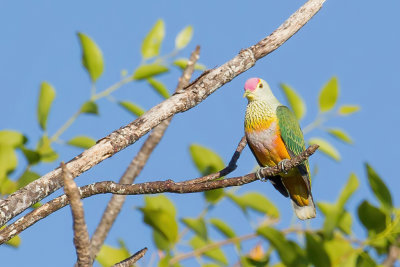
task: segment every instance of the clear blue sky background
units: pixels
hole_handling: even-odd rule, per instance
[[[355,140],[354,146],[342,145],[317,129],[305,137],[324,136],[335,145],[342,155],[342,161],[338,164],[319,153],[311,159],[312,165],[318,163],[319,171],[314,183],[313,192],[315,201],[334,201],[351,172],[356,172],[362,184],[347,206],[353,212],[364,197],[376,203],[367,185],[363,163],[369,161],[390,187],[396,206],[400,201],[398,190],[400,184],[395,160],[398,153],[399,111],[400,37],[398,33],[400,1],[328,0],[321,11],[299,32],[280,48],[262,60],[254,67],[220,89],[197,107],[175,117],[161,144],[156,150],[137,181],[146,181],[172,178],[179,181],[199,175],[189,157],[188,146],[194,142],[215,149],[227,163],[243,133],[243,118],[246,102],[242,97],[244,83],[247,78],[257,76],[267,80],[279,99],[285,100],[278,86],[282,81],[291,85],[304,97],[308,108],[306,117],[301,123],[303,127],[313,120],[317,113],[317,96],[322,85],[335,74],[340,79],[340,104],[359,104],[363,109],[354,116],[330,120],[328,125],[344,128]],[[167,53],[173,49],[175,36],[186,25],[194,25],[194,38],[181,55],[187,57],[197,44],[202,46],[200,62],[209,67],[218,66],[235,56],[239,50],[255,43],[270,33],[294,12],[305,1],[160,1],[154,1],[1,1],[0,6],[0,129],[13,129],[26,133],[32,148],[41,134],[36,117],[36,108],[39,84],[44,80],[48,81],[56,88],[57,96],[48,120],[48,130],[51,135],[90,97],[90,82],[80,60],[80,49],[76,33],[80,31],[90,35],[102,49],[105,60],[105,72],[98,82],[98,89],[104,89],[118,80],[122,69],[133,71],[141,61],[140,51],[141,41],[158,18],[165,20],[167,30],[162,52]],[[71,266],[75,259],[72,237],[70,209],[63,209],[28,229],[21,235],[23,242],[20,248],[0,247],[1,266]],[[148,263],[153,252],[150,229],[142,223],[142,215],[133,208],[143,204],[142,196],[131,196],[128,200],[122,213],[107,240],[107,244],[116,245],[118,238],[123,238],[132,253],[146,246],[152,248],[143,262]],[[61,137],[66,140],[79,134],[85,134],[98,139],[132,120],[133,116],[106,100],[101,100],[99,104],[101,117],[83,116]],[[79,177],[76,181],[81,185],[100,180],[118,180],[125,168],[140,146],[139,142]],[[136,82],[123,87],[113,95],[118,99],[127,99],[149,108],[163,100],[143,82]],[[262,192],[277,204],[282,214],[281,227],[289,226],[292,216],[291,204],[268,184],[254,183],[240,188],[240,192],[255,190]],[[226,219],[240,235],[251,231],[239,209],[225,199],[211,214]],[[203,207],[202,194],[190,195],[167,195],[179,206],[179,216],[197,216]],[[96,196],[83,201],[91,234],[110,196]],[[239,161],[239,167],[232,175],[245,174],[254,167],[255,161],[247,148]],[[67,161],[81,152],[79,149],[56,145],[61,160]],[[159,78],[173,91],[180,71],[173,68],[170,73]],[[59,161],[37,167],[35,171],[44,174],[58,166]],[[358,236],[364,236],[363,230],[357,222],[354,227]],[[319,212],[319,217],[310,223],[316,227],[323,223]],[[236,261],[232,249],[228,249],[231,264]],[[192,260],[183,265],[194,265]]]

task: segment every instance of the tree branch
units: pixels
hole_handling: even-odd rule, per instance
[[[66,164],[74,177],[78,176],[89,169],[115,154],[121,150],[134,143],[144,135],[163,121],[168,118],[177,113],[186,111],[197,105],[204,100],[217,89],[237,76],[255,65],[256,61],[270,53],[276,49],[284,43],[302,27],[318,12],[325,0],[309,0],[275,31],[270,35],[255,45],[243,50],[235,57],[221,66],[210,71],[191,84],[183,91],[173,95],[168,99],[157,105],[140,117],[131,123],[113,132],[109,135],[101,139],[92,147],[76,157]],[[57,168],[12,194],[7,199],[0,201],[0,227],[12,218],[61,187],[62,183],[61,170]]]
[[[227,175],[235,170],[237,167],[236,163],[240,156],[242,151],[246,146],[247,145],[247,141],[245,136],[243,136],[238,145],[227,167],[226,167],[222,170],[218,172],[204,176],[190,180],[188,180],[183,182],[179,182],[176,184],[181,185],[185,185],[201,183],[217,179]]]
[[[207,181],[200,183],[176,183],[171,180],[150,182],[138,184],[120,184],[110,181],[100,182],[84,186],[79,188],[82,199],[98,194],[113,193],[111,194],[130,195],[155,194],[167,192],[174,193],[193,193],[228,187],[237,186],[253,182],[257,180],[255,173],[251,173],[243,176],[212,181]],[[22,217],[15,222],[0,230],[0,245],[10,239],[35,223],[68,204],[67,196],[63,195],[52,200]],[[279,166],[262,168],[260,175],[265,178],[275,176],[282,172],[287,172],[292,168],[299,165],[314,153],[318,149],[318,145],[312,145],[303,152],[285,163],[282,170]]]
[[[90,258],[90,246],[89,235],[87,230],[87,226],[85,222],[83,205],[82,205],[80,192],[71,174],[64,163],[65,162],[61,162],[61,166],[64,183],[64,188],[65,194],[70,204],[73,219],[74,239],[74,243],[76,248],[77,258],[77,267],[87,267],[92,266]]]
[[[252,234],[248,234],[231,238],[224,240],[216,242],[214,242],[187,253],[185,254],[178,255],[174,257],[169,261],[169,265],[171,266],[185,259],[186,259],[199,256],[209,251],[229,244],[233,244],[239,242],[250,239],[260,236],[256,233],[250,233]]]
[[[394,244],[390,245],[388,254],[384,261],[382,262],[382,266],[392,267],[395,263],[400,257],[400,248],[398,245],[400,242],[400,238],[399,236],[396,240],[396,243],[398,244]]]
[[[134,265],[138,260],[144,256],[148,249],[146,247],[136,253],[130,257],[112,266],[115,267],[127,267],[134,266]]]
[[[172,119],[171,117],[165,120],[156,127],[152,131],[133,160],[131,162],[119,182],[121,184],[132,184],[147,162],[151,154],[160,141],[164,134]],[[106,208],[101,219],[101,220],[94,233],[91,240],[91,255],[92,261],[94,260],[104,242],[122,207],[125,201],[126,197],[125,195],[113,195]],[[181,91],[190,81],[190,79],[194,71],[194,66],[199,58],[200,48],[198,45],[192,53],[187,65],[180,78],[175,92]]]

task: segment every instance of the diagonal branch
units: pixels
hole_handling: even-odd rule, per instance
[[[201,177],[186,181],[177,183],[177,184],[182,185],[186,184],[186,185],[190,184],[194,184],[201,183],[217,179],[227,175],[235,170],[237,167],[236,163],[240,156],[242,151],[246,146],[247,145],[247,141],[245,136],[243,136],[238,145],[227,167],[218,172]]]
[[[87,226],[85,221],[83,205],[81,201],[81,196],[78,187],[74,181],[72,176],[65,164],[61,161],[61,166],[64,183],[64,188],[65,194],[70,204],[73,219],[74,239],[74,243],[76,248],[77,258],[77,267],[87,267],[92,266],[90,259],[90,246],[89,235],[87,230]]]
[[[191,193],[207,191],[215,189],[244,185],[258,180],[254,172],[243,176],[199,183],[176,183],[171,180],[150,182],[138,184],[120,184],[110,181],[100,182],[80,187],[81,198],[89,197],[98,194],[113,193],[111,194],[130,195],[155,194],[167,192],[174,193]],[[5,242],[40,220],[68,204],[67,196],[63,195],[52,200],[22,217],[13,223],[0,230],[0,244]],[[275,176],[282,172],[286,172],[305,161],[309,157],[318,149],[318,145],[312,145],[303,152],[285,163],[283,168],[276,166],[261,169],[261,176],[265,178]]]
[[[157,105],[140,117],[131,123],[115,131],[100,140],[92,147],[68,162],[67,166],[74,177],[78,176],[89,169],[115,154],[121,150],[134,143],[144,135],[163,121],[168,118],[177,113],[187,111],[200,103],[220,87],[248,69],[255,65],[256,61],[275,50],[285,42],[307,23],[320,9],[325,0],[309,0],[276,30],[270,35],[256,44],[246,49],[241,50],[239,54],[224,64],[208,72],[191,84],[181,92],[175,94],[168,99]],[[57,168],[19,190],[0,202],[0,226],[4,225],[8,221],[62,186],[61,169]]]
[[[146,247],[141,250],[135,253],[135,254],[128,258],[112,266],[115,267],[127,267],[134,266],[135,263],[144,256],[148,249]]]
[[[133,183],[142,170],[154,149],[158,144],[163,136],[172,119],[172,116],[153,129],[137,154],[131,162],[119,182],[121,184],[129,184]],[[104,242],[122,207],[125,201],[126,197],[125,195],[113,195],[106,208],[101,219],[101,220],[94,233],[91,240],[91,258],[94,260]],[[200,49],[198,45],[191,55],[187,65],[178,83],[176,91],[181,91],[190,81],[190,79],[194,71],[194,67],[199,57]]]

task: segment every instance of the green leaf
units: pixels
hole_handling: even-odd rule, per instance
[[[192,160],[200,173],[200,174],[205,175],[206,175],[222,170],[225,166],[225,165],[222,159],[217,153],[210,149],[206,147],[196,144],[191,144],[189,148],[190,153]]]
[[[207,175],[222,170],[225,166],[224,162],[220,156],[210,149],[200,145],[196,144],[192,144],[189,148],[192,160],[200,173],[203,175]],[[211,203],[215,203],[219,201],[224,196],[223,189],[216,189],[214,190],[206,191],[204,194],[207,201]]]
[[[291,241],[286,240],[285,236],[279,231],[269,226],[265,226],[257,229],[257,233],[269,241],[271,245],[276,249],[282,262],[287,266],[308,266],[305,260],[304,253],[300,247],[295,243]]]
[[[170,214],[164,210],[147,208],[143,208],[139,209],[144,213],[144,221],[147,225],[151,226],[154,230],[159,232],[170,243],[174,243],[177,241],[178,233],[178,225],[174,217]]]
[[[153,234],[153,240],[157,248],[163,251],[168,251],[171,247],[171,245],[169,241],[165,238],[163,234],[162,234],[158,231],[154,230],[152,234]]]
[[[117,103],[126,110],[133,114],[134,115],[138,117],[145,113],[145,110],[139,106],[129,101],[121,101]]]
[[[18,178],[17,183],[17,189],[19,189],[26,186],[28,184],[41,177],[40,176],[40,175],[36,173],[29,170],[27,170]]]
[[[211,218],[210,221],[211,224],[221,233],[227,238],[232,238],[236,236],[234,231],[230,226],[220,219],[218,218]]]
[[[21,242],[21,238],[18,236],[14,236],[14,237],[10,239],[10,240],[5,243],[7,245],[12,247],[17,248],[20,246]]]
[[[325,112],[331,110],[335,105],[339,95],[339,88],[338,81],[337,77],[332,77],[324,86],[321,90],[319,97],[319,107],[320,111]]]
[[[178,49],[182,49],[187,46],[187,45],[190,41],[192,39],[193,33],[193,27],[191,26],[187,26],[178,34],[175,40],[175,47]]]
[[[37,115],[39,124],[41,128],[41,129],[46,130],[46,124],[48,116],[51,106],[56,94],[55,90],[52,86],[52,85],[47,82],[42,82],[41,84],[38,102],[37,111]]]
[[[321,138],[312,138],[307,142],[311,145],[313,144],[317,144],[320,146],[319,149],[319,150],[333,159],[337,161],[339,161],[341,160],[339,152],[328,142],[325,140]]]
[[[13,193],[18,189],[17,187],[17,183],[14,181],[10,179],[6,176],[2,179],[0,186],[0,195],[8,195]]]
[[[38,202],[34,204],[30,207],[33,209],[34,209],[38,208],[42,206],[42,203]]]
[[[224,192],[222,188],[221,189],[217,189],[206,191],[204,192],[204,196],[207,201],[213,204],[215,204],[219,201],[224,197]]]
[[[356,105],[343,105],[339,108],[338,113],[338,114],[343,116],[347,116],[360,110],[360,106]]]
[[[166,99],[170,97],[170,94],[168,90],[165,85],[161,82],[152,78],[148,78],[147,80],[151,87],[160,95],[164,98]]]
[[[219,248],[215,248],[213,249],[207,250],[203,255],[220,263],[224,265],[228,265],[228,261],[223,251]],[[210,241],[206,241],[197,236],[195,236],[190,240],[189,244],[193,247],[194,250],[199,249],[213,243]]]
[[[162,210],[168,213],[172,216],[176,217],[176,209],[173,202],[166,196],[164,195],[158,195],[156,196],[145,196],[144,200],[145,202],[145,207],[152,209],[158,210]]]
[[[41,160],[44,162],[51,162],[55,161],[58,157],[58,155],[51,147],[51,143],[49,139],[46,135],[43,135],[41,139],[39,141],[37,147],[37,151],[40,155]]]
[[[351,227],[352,225],[352,215],[348,212],[346,210],[342,211],[344,212],[340,217],[338,226],[341,231],[346,234],[349,235],[352,233]]]
[[[294,113],[297,119],[300,120],[303,118],[306,113],[306,106],[302,98],[297,94],[295,90],[288,85],[281,83],[280,86],[284,93],[291,109]]]
[[[358,207],[358,216],[361,222],[371,235],[373,236],[385,230],[386,226],[386,217],[385,213],[378,208],[369,203],[368,201],[364,200]]]
[[[173,64],[174,65],[178,67],[182,70],[186,69],[188,63],[188,59],[184,58],[181,58],[174,61]],[[202,64],[198,63],[196,63],[194,69],[197,70],[204,71],[206,68],[206,66]]]
[[[159,55],[160,47],[165,35],[165,30],[164,21],[161,19],[159,19],[144,39],[142,43],[142,49],[141,47],[142,56],[144,59],[148,59],[153,57]]]
[[[96,103],[92,101],[86,101],[81,107],[80,112],[82,113],[89,114],[93,114],[97,115],[99,114],[98,109],[98,107]]]
[[[353,143],[353,141],[348,134],[341,129],[337,128],[331,128],[327,129],[328,133],[332,135],[334,137],[346,143],[351,144]]]
[[[173,204],[165,195],[153,196],[155,197],[145,196],[145,206],[139,209],[143,213],[144,217],[144,222],[153,228],[154,231],[158,231],[169,243],[174,243],[177,241],[178,233],[178,224],[175,218],[176,214],[175,208]]]
[[[97,141],[92,138],[85,136],[76,136],[68,141],[67,144],[77,147],[85,149],[87,149],[95,145]]]
[[[21,133],[17,131],[11,130],[1,130],[0,133],[0,145],[4,145],[13,147],[13,148],[21,146],[27,142],[27,138]]]
[[[182,218],[181,220],[186,226],[192,230],[201,238],[205,240],[209,239],[208,238],[207,228],[205,222],[203,218]]]
[[[357,176],[353,173],[351,173],[348,180],[346,185],[343,188],[339,197],[337,201],[337,206],[338,204],[339,209],[343,209],[343,208],[345,204],[355,191],[357,190],[359,186],[359,182]]]
[[[201,267],[220,267],[220,265],[213,263],[208,263],[201,265]]]
[[[341,212],[337,209],[337,205],[329,203],[323,202],[318,202],[317,204],[319,209],[323,213],[326,218],[325,220],[326,231],[328,235],[328,237],[336,226],[337,225],[342,232],[350,236],[351,232],[352,218],[350,213],[343,209]],[[335,217],[336,215],[339,219],[338,223],[334,223]],[[329,221],[329,225],[326,225],[328,223]],[[331,218],[333,218],[333,219],[332,221]]]
[[[17,167],[18,161],[15,151],[12,146],[4,145],[0,145],[0,185],[4,178],[5,179],[7,174],[11,172]]]
[[[393,207],[393,203],[390,191],[389,190],[383,181],[380,177],[371,166],[367,162],[365,165],[367,173],[367,175],[370,187],[381,204],[381,206],[388,210],[389,212]]]
[[[337,234],[330,240],[326,240],[323,244],[329,256],[331,262],[333,266],[350,267],[354,267],[356,262],[357,254],[357,250],[352,247],[351,243],[340,235],[341,234]]]
[[[100,251],[97,256],[96,259],[99,263],[101,266],[106,267],[112,266],[117,263],[131,256],[129,252],[126,247],[121,246],[118,248],[107,245],[103,245],[100,250]]]
[[[145,79],[164,73],[169,71],[168,67],[166,67],[166,66],[154,63],[150,64],[147,64],[139,66],[135,71],[133,75],[133,79],[138,80]]]
[[[279,211],[275,205],[267,198],[263,195],[257,192],[249,192],[240,196],[231,194],[228,194],[228,197],[232,200],[245,212],[246,212],[248,208],[252,209],[259,212],[263,213],[273,218],[279,218]]]
[[[317,234],[305,232],[306,242],[306,250],[307,256],[311,263],[315,266],[322,267],[326,266],[328,267],[332,266],[330,260],[330,259],[324,247],[323,248],[323,243],[321,239]]]
[[[250,208],[254,210],[268,215],[273,218],[279,218],[279,211],[275,205],[267,198],[263,195],[257,192],[250,192],[242,195],[241,198],[246,204],[246,207]]]
[[[94,83],[103,73],[104,65],[102,52],[95,42],[88,36],[82,33],[78,32],[78,37],[80,41],[82,52],[82,63],[85,68],[88,72],[92,82]]]
[[[369,252],[363,251],[358,255],[356,262],[356,267],[374,267],[378,266],[376,262],[372,259],[368,253]]]
[[[345,204],[351,196],[357,189],[359,185],[359,182],[355,174],[352,173],[349,178],[347,184],[343,188],[339,197],[336,204],[334,205],[326,203],[318,203],[319,207],[326,217],[324,223],[324,233],[328,238],[332,236],[333,230],[338,226],[342,231],[347,232],[348,228],[351,227],[351,218],[350,216],[350,227],[349,223],[349,219],[344,208]]]
[[[22,151],[25,157],[30,165],[34,165],[40,162],[40,154],[36,151],[29,149],[25,147],[21,147],[21,151]]]

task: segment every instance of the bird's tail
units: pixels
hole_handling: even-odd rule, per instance
[[[294,211],[297,217],[302,220],[310,219],[316,217],[316,211],[312,196],[310,193],[307,203],[308,201],[307,205],[300,206],[303,204],[299,204],[292,200],[292,204],[294,209]]]
[[[304,181],[304,178],[300,175],[294,175],[283,178],[282,181],[285,186],[292,201],[293,208],[296,215],[299,219],[303,220],[310,219],[316,217],[316,211],[311,192]]]

